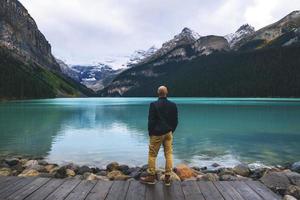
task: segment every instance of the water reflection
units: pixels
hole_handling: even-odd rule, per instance
[[[72,161],[83,164],[94,164],[98,166],[104,165],[111,161],[117,161],[137,165],[144,164],[147,159],[148,138],[147,127],[147,120],[148,104],[152,99],[147,98],[137,99],[133,98],[129,99],[70,99],[40,100],[0,104],[0,153],[23,154],[42,156],[46,156],[48,160],[59,163]],[[248,102],[216,100],[204,102],[198,99],[174,99],[179,103],[180,123],[174,137],[174,154],[175,162],[185,162],[202,165],[206,165],[213,162],[221,162],[227,165],[233,165],[239,161],[252,162],[262,162],[268,164],[280,163],[288,161],[295,161],[300,159],[300,126],[298,122],[300,114],[300,102],[276,102],[254,101]],[[158,165],[164,165],[163,154],[159,155]]]

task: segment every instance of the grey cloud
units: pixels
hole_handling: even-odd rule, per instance
[[[130,55],[134,50],[141,49],[146,49],[153,45],[159,46],[165,41],[171,39],[174,35],[179,33],[184,27],[189,27],[203,35],[211,34],[224,35],[233,32],[241,25],[248,22],[253,22],[258,24],[251,24],[259,27],[257,17],[261,16],[268,16],[263,23],[269,23],[282,17],[283,13],[287,14],[289,12],[300,8],[300,0],[217,0],[213,1],[205,0],[97,0],[20,0],[29,11],[36,21],[38,25],[51,44],[55,56],[62,58],[73,64],[84,64],[107,59],[107,57]],[[266,5],[261,5],[262,2],[272,5],[268,8],[262,9]]]

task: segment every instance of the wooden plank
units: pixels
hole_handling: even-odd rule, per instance
[[[29,184],[35,180],[37,178],[32,178],[33,177],[29,178],[21,178],[16,182],[14,184],[10,185],[2,190],[1,189],[0,196],[3,198],[5,198],[9,196],[23,187]]]
[[[126,199],[127,200],[141,200],[145,199],[146,186],[138,181],[131,181],[127,192]]]
[[[278,200],[282,199],[279,195],[275,194],[275,193],[260,182],[256,181],[246,181],[245,183],[257,193],[264,199],[267,200]]]
[[[199,181],[201,182],[197,182],[197,183],[199,187],[201,192],[206,200],[224,200],[224,199],[218,190],[212,182],[204,181]]]
[[[196,200],[194,199],[200,200],[204,200],[204,197],[201,192],[196,182],[197,181],[183,181],[181,184],[185,198],[187,200]]]
[[[114,181],[108,194],[106,198],[106,200],[124,200],[126,196],[127,192],[130,182],[131,181]]]
[[[51,178],[38,178],[33,181],[20,189],[12,194],[8,197],[6,198],[9,200],[22,200],[28,196],[42,186],[47,183],[50,179]]]
[[[94,187],[90,192],[87,197],[86,200],[104,200],[106,197],[113,182],[111,181],[98,181]]]
[[[44,199],[60,186],[65,180],[63,179],[51,179],[51,180],[34,192],[25,199],[28,200],[40,200]]]
[[[215,182],[215,185],[217,185],[217,183],[219,183],[223,188],[226,193],[227,194],[234,200],[244,200],[244,199],[232,186],[228,181],[219,181],[221,182]]]
[[[48,200],[64,200],[67,195],[81,182],[81,180],[75,179],[68,179],[52,193],[45,199]]]
[[[245,182],[241,181],[229,181],[229,182],[242,197],[246,200],[263,200],[260,196],[249,187]]]
[[[221,185],[219,181],[214,181],[213,183],[218,190],[222,195],[225,200],[236,200],[234,199],[230,196],[229,191],[228,191]]]
[[[10,176],[8,177],[6,177],[1,179],[0,188],[3,189],[3,188],[8,186],[9,185],[18,182],[16,181],[20,181],[21,178],[20,177]]]
[[[164,195],[164,191],[163,187],[164,187],[163,183],[160,181],[158,182],[154,185],[144,185],[146,186],[146,190],[145,199],[147,200],[151,200],[155,199],[156,200],[156,199],[163,200],[165,199]]]
[[[73,189],[71,193],[67,196],[65,200],[84,200],[90,191],[94,186],[96,183],[96,181],[83,180],[78,186]]]
[[[0,186],[1,184],[1,183],[5,182],[11,178],[13,176],[0,176]]]
[[[172,182],[171,186],[166,186],[164,187],[164,191],[165,199],[170,200],[168,199],[173,200],[183,200],[185,199],[181,185],[181,182],[179,181],[175,181],[173,182]]]

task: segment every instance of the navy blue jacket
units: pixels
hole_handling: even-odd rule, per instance
[[[165,134],[171,131],[174,132],[176,129],[178,122],[178,113],[176,104],[170,101],[165,97],[160,97],[158,100],[151,103],[149,108],[148,123],[148,131],[150,136],[153,135],[160,136]]]

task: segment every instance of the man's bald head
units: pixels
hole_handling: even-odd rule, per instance
[[[168,90],[166,86],[160,86],[157,91],[158,92],[158,96],[161,97],[166,97],[168,93]]]

